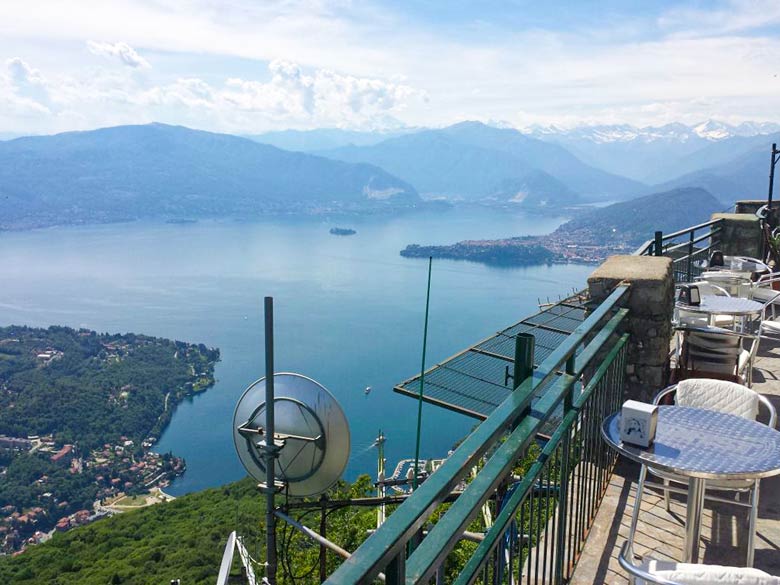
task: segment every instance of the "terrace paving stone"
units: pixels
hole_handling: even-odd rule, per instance
[[[640,466],[621,457],[618,462],[572,578],[571,585],[610,584],[629,584],[628,577],[618,564],[618,552],[628,535]],[[647,488],[642,503],[640,518],[635,543],[635,552],[640,555],[649,554],[654,557],[680,561],[683,556],[685,509],[684,496],[672,494],[671,512],[665,510],[661,492]],[[701,563],[744,566],[746,554],[748,508],[706,501],[699,546]],[[760,493],[754,566],[773,575],[780,575],[780,475],[762,480]],[[753,373],[753,388],[768,397],[780,411],[780,343],[762,340]]]

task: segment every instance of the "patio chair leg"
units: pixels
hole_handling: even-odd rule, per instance
[[[756,480],[754,485],[750,493],[750,510],[747,545],[747,554],[746,567],[753,567],[754,559],[755,536],[759,501],[759,484],[760,480]]]
[[[667,512],[670,512],[670,492],[668,489],[664,489],[664,500],[665,508]],[[663,479],[663,483],[665,487],[670,485],[670,481],[667,479]]]

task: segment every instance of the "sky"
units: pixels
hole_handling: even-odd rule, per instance
[[[0,0],[0,133],[48,133],[156,121],[218,131],[249,134],[273,130],[331,127],[362,130],[386,130],[404,127],[438,127],[468,119],[525,127],[536,124],[568,127],[593,124],[661,125],[673,122],[693,124],[712,118],[731,123],[780,120],[780,3],[776,0],[740,0],[683,2],[618,0],[563,2],[552,0],[481,1],[217,0]]]

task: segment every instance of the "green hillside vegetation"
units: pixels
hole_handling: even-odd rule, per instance
[[[723,205],[706,190],[699,188],[680,188],[664,192],[657,193],[600,208],[584,213],[559,227],[553,235],[564,236],[573,242],[589,244],[604,245],[624,242],[637,245],[647,240],[657,230],[669,233],[709,220],[712,214],[722,210]]]
[[[211,585],[215,582],[228,536],[234,529],[243,539],[248,552],[257,563],[256,576],[262,577],[261,565],[265,561],[264,500],[253,479],[248,478],[225,486],[183,496],[174,501],[124,513],[65,533],[57,533],[49,542],[30,548],[23,555],[0,557],[0,583],[19,585],[119,585],[167,584],[172,579],[181,579],[182,585]],[[306,585],[318,583],[319,546],[288,525],[280,521],[278,531],[279,581],[281,585]],[[333,509],[327,513],[327,537],[348,551],[355,551],[376,525],[376,510],[372,507],[349,506]],[[375,495],[370,477],[362,474],[352,485],[341,481],[327,493],[330,500],[343,501]],[[477,547],[473,542],[461,541],[448,556],[445,582],[451,582]],[[536,498],[533,502],[527,501],[518,517],[525,519],[519,530],[532,533],[529,523],[534,515],[554,513],[555,506],[543,498]],[[289,514],[319,532],[320,509],[314,508],[306,511],[292,509]],[[523,476],[539,456],[540,447],[533,443],[514,471],[515,475]],[[326,556],[328,575],[341,563],[341,558],[329,551]],[[466,529],[472,531],[485,531],[482,515],[478,515]],[[442,504],[429,518],[434,525],[451,504]],[[240,576],[240,561],[235,554],[231,575]],[[397,506],[388,506],[389,515]]]
[[[264,561],[263,499],[253,481],[246,479],[229,485],[188,495],[171,502],[129,512],[65,533],[57,533],[49,542],[33,547],[18,557],[0,557],[0,582],[18,585],[107,585],[135,585],[166,584],[177,577],[184,585],[211,584],[215,582],[225,544],[231,531],[235,530],[243,537],[249,554],[260,563]],[[283,575],[282,583],[313,583],[318,569],[319,548],[296,532],[280,529],[280,568]],[[354,550],[366,536],[366,530],[375,526],[375,511],[370,509],[346,508],[329,513],[327,535],[348,550]],[[350,486],[343,484],[331,494],[335,499],[366,496],[370,485],[368,477],[364,476]],[[328,571],[332,572],[338,562],[334,555],[328,554]],[[239,575],[240,562],[236,554],[233,573]],[[288,564],[299,578],[295,581],[289,578]],[[318,527],[319,511],[308,524]]]
[[[37,435],[44,441],[21,450],[0,449],[0,550],[15,553],[35,534],[51,530],[59,520],[80,511],[91,511],[94,500],[115,495],[120,489],[132,494],[145,492],[148,486],[183,472],[184,463],[167,453],[160,456],[148,452],[148,437],[157,438],[168,423],[177,403],[184,397],[214,384],[213,371],[220,352],[202,345],[132,334],[112,335],[60,327],[44,329],[14,326],[0,328],[0,435],[19,438]],[[54,454],[63,447],[62,456]]]
[[[52,434],[58,443],[78,443],[82,449],[96,448],[108,442],[115,443],[123,436],[133,440],[137,446],[149,435],[158,436],[170,418],[175,404],[193,391],[194,384],[212,385],[214,364],[219,358],[218,350],[183,342],[132,334],[106,334],[55,326],[45,329],[11,326],[0,329],[0,434],[21,437]],[[169,409],[165,411],[165,396],[169,393]],[[52,355],[47,360],[40,355]]]

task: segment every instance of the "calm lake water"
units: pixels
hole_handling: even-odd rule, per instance
[[[376,451],[371,446],[380,426],[386,432],[388,465],[413,455],[417,402],[392,392],[393,385],[419,371],[423,328],[427,260],[401,258],[398,253],[407,243],[451,243],[459,240],[548,233],[563,220],[481,209],[461,209],[393,217],[340,220],[296,219],[250,223],[212,222],[188,225],[130,224],[0,233],[0,324],[63,325],[113,332],[135,332],[208,344],[222,350],[215,387],[179,406],[157,449],[186,457],[188,469],[168,490],[175,495],[227,483],[245,475],[233,449],[231,431],[233,407],[246,386],[263,374],[262,302],[265,295],[275,296],[276,371],[296,371],[316,379],[332,391],[344,407],[352,429],[352,453],[346,476],[348,480],[363,472],[376,473]],[[553,296],[583,285],[592,267],[569,265],[506,269],[464,262],[434,260],[428,348],[428,366],[535,311],[538,297]],[[422,457],[441,457],[476,423],[472,419],[426,405],[423,414]],[[327,232],[334,225],[358,229],[358,235],[337,238]]]

